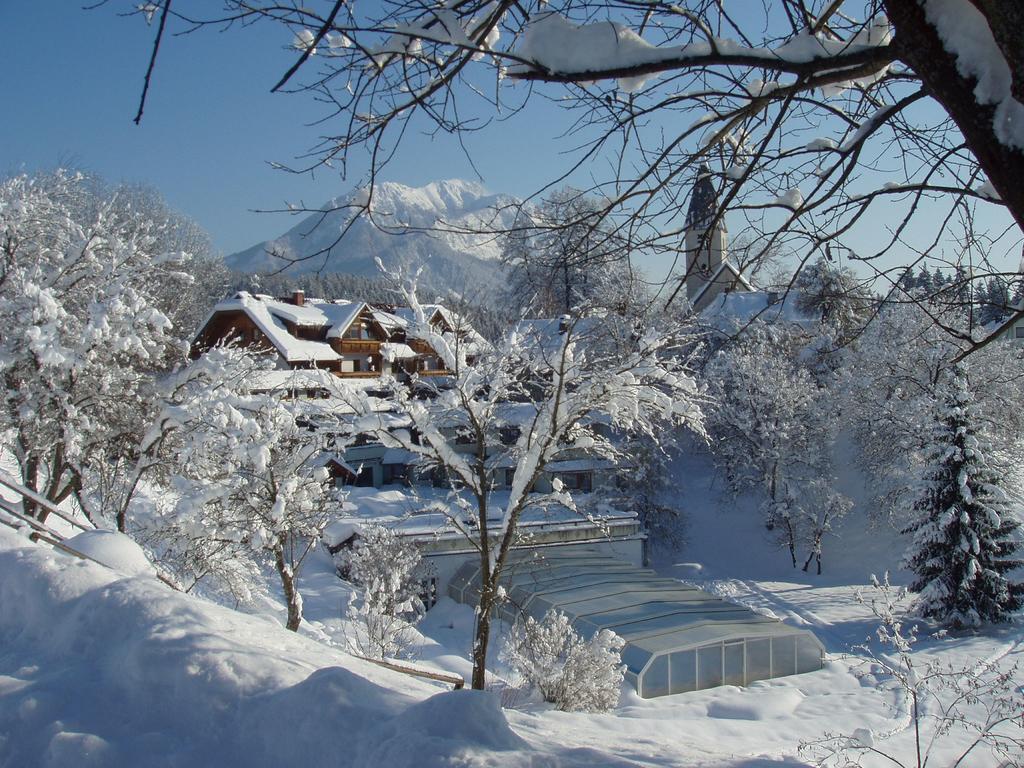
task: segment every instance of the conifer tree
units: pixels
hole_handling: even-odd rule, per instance
[[[1008,499],[1000,486],[1001,476],[986,460],[991,448],[979,426],[979,412],[968,387],[963,366],[956,366],[951,372],[937,414],[934,439],[927,455],[931,466],[915,506],[917,518],[906,530],[915,536],[903,563],[917,575],[910,588],[919,593],[917,612],[957,628],[1004,620],[1024,604],[1024,584],[1011,584],[1006,575],[1023,564],[1013,556],[1021,546],[1014,535],[1020,524],[1013,516]]]

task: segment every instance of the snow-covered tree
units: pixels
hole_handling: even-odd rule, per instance
[[[296,631],[302,619],[302,602],[297,579],[303,560],[313,548],[334,507],[326,470],[312,467],[310,461],[319,450],[315,437],[299,420],[309,416],[297,404],[269,394],[253,394],[254,375],[267,366],[249,350],[216,346],[169,381],[162,411],[145,443],[145,455],[162,463],[170,485],[179,500],[162,523],[181,544],[174,549],[186,555],[185,565],[193,580],[218,571],[220,565],[227,564],[236,574],[239,562],[255,565],[270,563],[280,579],[287,610],[286,628]]]
[[[799,513],[798,529],[801,533],[801,537],[808,551],[803,567],[803,571],[808,571],[813,561],[818,575],[822,575],[822,558],[824,537],[833,531],[835,526],[852,508],[852,501],[835,490],[829,477],[813,478],[806,482],[801,490],[801,496],[795,505]]]
[[[173,226],[149,210],[138,211],[122,190],[108,191],[80,174],[58,171],[49,176],[11,178],[0,184],[0,359],[4,390],[0,424],[24,484],[57,504],[76,494],[89,516],[113,515],[127,503],[122,489],[108,471],[112,467],[127,471],[150,409],[153,375],[181,358],[184,349],[173,336],[170,320],[160,306],[160,294],[177,289],[179,296],[188,283],[177,267],[187,256],[173,249]],[[26,510],[44,520],[48,512],[27,502]],[[96,472],[95,486],[88,476]]]
[[[545,701],[553,703],[563,711],[606,711],[617,706],[624,670],[619,654],[625,642],[609,630],[601,630],[588,640],[581,638],[564,614],[557,611],[550,611],[539,621],[530,617],[513,629],[503,649],[503,658],[530,686],[536,688]]]
[[[1020,525],[1001,485],[999,474],[993,470],[986,455],[991,451],[962,366],[955,366],[948,374],[937,408],[936,423],[927,452],[928,468],[925,482],[915,506],[916,518],[907,529],[914,536],[904,564],[916,574],[910,588],[918,593],[917,610],[923,615],[958,628],[1006,619],[1024,604],[1024,584],[1010,582],[1010,572],[1024,565],[1024,560],[1014,557],[1022,545],[1014,536]]]
[[[390,408],[407,419],[414,431],[391,429],[392,417],[385,418],[371,399],[345,394],[359,415],[353,429],[375,435],[385,446],[405,449],[416,456],[421,467],[447,477],[453,487],[451,523],[471,541],[481,562],[481,580],[473,654],[473,688],[484,688],[492,615],[502,598],[501,585],[507,558],[519,538],[519,520],[527,506],[553,504],[576,508],[571,495],[556,482],[550,495],[531,492],[550,462],[566,448],[580,448],[596,458],[618,459],[618,447],[603,434],[608,428],[624,433],[655,435],[668,426],[684,426],[703,432],[700,398],[681,351],[655,329],[636,332],[630,340],[600,337],[608,323],[585,323],[573,319],[526,333],[512,332],[491,348],[468,347],[457,335],[439,333],[427,324],[413,284],[404,286],[405,300],[417,317],[415,333],[435,348],[452,376],[439,380],[434,377],[420,378],[412,389],[394,385]],[[494,475],[498,468],[512,468],[512,480],[500,506],[493,500]],[[503,443],[500,435],[510,427],[515,427],[515,438]],[[473,365],[467,365],[467,354],[477,355]]]
[[[392,658],[401,654],[413,639],[412,626],[424,613],[425,607],[421,597],[421,557],[416,547],[389,528],[382,526],[366,526],[360,532],[352,548],[342,553],[340,570],[346,578],[361,589],[354,616],[360,625],[360,633],[352,638],[358,650],[365,655],[377,658]]]
[[[585,308],[600,308],[624,314],[642,301],[642,288],[638,275],[633,272],[625,242],[609,227],[600,225],[600,204],[577,191],[567,187],[550,194],[537,208],[521,213],[513,230],[505,236],[502,259],[511,271],[509,290],[513,303],[531,316],[555,317]]]
[[[742,13],[717,0],[698,0],[685,4],[617,3],[606,0],[474,0],[440,8],[431,0],[351,6],[327,0],[286,7],[274,1],[231,0],[209,15],[170,10],[170,0],[155,0],[146,8],[162,17],[158,37],[175,29],[266,21],[281,25],[281,39],[298,39],[294,61],[275,87],[303,91],[326,105],[325,119],[336,127],[310,154],[330,167],[356,166],[354,154],[367,152],[371,179],[378,178],[421,120],[443,135],[504,130],[508,110],[529,109],[532,99],[549,97],[565,116],[549,133],[566,150],[564,163],[554,162],[536,185],[539,197],[568,177],[591,179],[584,192],[602,201],[597,223],[608,221],[632,249],[679,253],[680,232],[673,223],[684,219],[693,168],[713,159],[721,209],[746,217],[748,226],[812,264],[826,246],[852,248],[851,258],[886,282],[892,279],[880,256],[895,253],[937,258],[943,245],[974,226],[973,206],[987,207],[1000,221],[989,232],[1012,226],[1001,247],[1009,251],[1024,222],[1024,102],[1024,21],[1015,3],[992,0],[776,0],[745,6]],[[860,255],[858,238],[880,212],[897,224],[875,228],[876,242]],[[372,193],[352,208],[372,216]],[[560,112],[547,107],[542,121],[549,125]]]
[[[837,420],[831,416],[827,395],[799,359],[805,337],[796,332],[756,323],[736,342],[719,351],[703,369],[712,403],[708,418],[713,452],[734,491],[755,487],[763,492],[762,510],[767,529],[776,532],[789,553],[794,568],[798,565],[798,547],[806,543],[819,568],[823,538],[846,505],[838,498],[830,499],[826,507],[832,512],[827,516],[820,505],[827,493],[818,483],[831,477],[831,447]]]
[[[888,302],[852,347],[845,348],[836,389],[843,404],[843,421],[857,448],[853,457],[864,476],[872,478],[869,507],[877,521],[893,520],[898,529],[906,526],[905,511],[912,505],[933,402],[942,372],[959,349],[948,341],[937,323],[947,324],[959,321],[946,313],[932,313],[924,302]]]
[[[822,325],[833,330],[838,342],[845,342],[866,320],[872,304],[872,298],[868,290],[849,268],[843,268],[822,257],[813,264],[807,265],[794,278],[793,286],[797,293],[797,307],[810,316],[816,316]]]

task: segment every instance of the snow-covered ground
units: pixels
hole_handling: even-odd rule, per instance
[[[678,552],[655,552],[655,568],[815,631],[830,652],[825,669],[816,673],[645,701],[625,687],[618,709],[603,715],[560,713],[520,692],[451,692],[445,686],[385,670],[342,652],[348,629],[341,617],[351,592],[334,577],[329,556],[318,550],[301,578],[307,619],[298,635],[282,629],[283,607],[269,603],[244,613],[172,591],[147,575],[130,577],[53,552],[0,528],[0,766],[366,765],[411,766],[789,766],[806,765],[811,755],[797,753],[800,742],[867,728],[878,744],[910,756],[912,734],[907,706],[899,690],[853,647],[870,636],[876,623],[869,609],[854,598],[872,574],[893,568],[903,545],[892,533],[866,532],[855,514],[826,546],[821,578],[794,569],[769,539],[745,500],[733,504],[707,457],[679,460],[672,470],[690,517],[686,543]],[[444,599],[423,620],[416,663],[468,675],[472,610]],[[983,632],[923,638],[916,654],[962,667],[992,660],[1005,670],[1024,657],[1020,623]],[[930,764],[946,766],[956,741],[937,753]],[[988,756],[977,755],[965,766],[995,766]]]

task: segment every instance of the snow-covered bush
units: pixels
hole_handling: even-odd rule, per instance
[[[548,701],[565,711],[606,711],[617,706],[624,670],[619,656],[625,641],[609,630],[601,630],[588,640],[582,639],[562,612],[549,611],[540,622],[529,616],[521,625],[514,628],[504,648],[503,656],[507,663]]]
[[[395,657],[403,654],[414,639],[413,625],[422,617],[425,607],[421,595],[422,581],[424,575],[420,553],[414,545],[387,527],[375,525],[363,528],[350,550],[339,553],[341,574],[362,590],[354,606],[353,616],[360,625],[360,632],[350,639],[360,653],[376,658]]]
[[[968,386],[964,369],[958,365],[946,374],[946,387],[941,396],[927,454],[929,464],[925,481],[914,507],[916,517],[907,530],[915,535],[904,562],[917,575],[910,588],[920,594],[916,607],[920,614],[956,627],[975,626],[985,622],[1005,620],[1024,604],[1024,584],[1010,582],[1007,575],[1024,564],[1020,558],[1014,556],[1021,546],[1015,535],[1020,525],[1001,485],[1001,478],[988,462],[990,446],[982,430],[980,415]]]

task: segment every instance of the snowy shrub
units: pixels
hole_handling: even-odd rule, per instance
[[[565,711],[606,711],[617,705],[625,667],[620,662],[620,652],[625,642],[610,630],[602,630],[589,640],[581,638],[563,613],[550,610],[539,623],[531,617],[514,629],[504,649],[504,657],[508,664],[548,701]]]
[[[377,658],[401,656],[414,639],[413,626],[424,613],[425,607],[420,595],[422,571],[420,554],[415,546],[388,528],[381,526],[369,526],[364,529],[350,550],[341,555],[341,570],[353,584],[361,588],[361,594],[355,606],[354,615],[360,626],[360,635],[350,639],[361,654]]]

